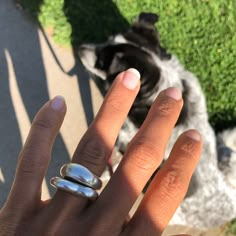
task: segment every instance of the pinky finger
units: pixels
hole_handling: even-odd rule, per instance
[[[189,130],[180,136],[173,148],[171,153],[167,161],[161,170],[156,175],[144,196],[144,197],[138,209],[129,223],[125,231],[125,235],[161,235],[165,228],[168,224],[184,197],[187,191],[192,175],[200,157],[202,143],[200,135],[195,130]]]
[[[40,110],[35,117],[32,124],[28,137],[24,146],[19,156],[16,172],[15,178],[7,203],[8,207],[13,205],[15,209],[16,208],[22,208],[22,206],[29,209],[33,205],[37,205],[36,203],[41,200],[41,186],[50,161],[52,147],[55,139],[58,133],[64,118],[66,111],[66,106],[65,102],[63,98],[58,96],[53,99],[45,104]]]

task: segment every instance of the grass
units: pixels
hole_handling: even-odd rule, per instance
[[[161,36],[163,46],[169,49],[169,51],[177,55],[182,63],[190,70],[198,76],[207,98],[207,103],[210,121],[217,131],[232,126],[236,125],[236,65],[235,61],[236,55],[236,36],[235,32],[236,26],[236,0],[190,0],[186,1],[174,0],[162,0],[158,1],[154,0],[99,0],[90,0],[86,1],[80,0],[37,0],[33,1],[29,0],[18,0],[43,26],[53,28],[53,38],[57,43],[68,46],[71,45],[75,48],[82,42],[102,42],[112,33],[118,32],[127,28],[129,23],[142,11],[149,11],[159,13],[161,18],[157,26]]]
[[[234,235],[236,235],[236,219],[234,219],[229,226],[229,234]]]
[[[230,0],[141,0],[63,0],[18,0],[23,7],[41,24],[46,28],[49,27],[53,30],[53,38],[59,44],[67,46],[71,46],[75,49],[80,44],[86,42],[103,42],[109,35],[126,29],[128,26],[141,11],[146,11],[155,12],[160,14],[160,20],[157,25],[158,29],[160,33],[163,46],[169,49],[170,52],[176,54],[185,67],[197,75],[199,79],[206,96],[210,122],[217,131],[232,126],[236,126],[236,98],[235,94],[236,88],[236,36],[235,32],[236,26],[236,0]],[[236,221],[232,221],[231,231],[236,234]]]

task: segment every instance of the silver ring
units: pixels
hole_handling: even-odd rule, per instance
[[[100,189],[102,186],[102,182],[99,177],[98,177],[85,167],[81,165],[74,163],[69,163],[64,165],[63,165],[60,171],[61,176],[64,178],[73,182],[80,183],[88,187],[95,189]]]
[[[87,198],[91,200],[96,200],[98,196],[98,193],[93,189],[89,187],[84,186],[59,177],[53,177],[50,181],[51,185],[54,187],[59,189],[73,194],[74,195],[81,196]]]

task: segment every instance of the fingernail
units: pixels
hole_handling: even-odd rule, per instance
[[[199,141],[201,140],[201,135],[199,134],[200,133],[195,130],[190,130],[186,132],[186,136],[187,136],[194,140]]]
[[[172,87],[165,90],[166,97],[167,96],[175,100],[180,100],[182,98],[182,94],[180,90],[174,87]]]
[[[51,105],[52,109],[59,111],[57,110],[62,110],[65,106],[65,101],[64,97],[61,96],[57,96],[53,98],[51,102]]]
[[[125,72],[122,79],[122,82],[125,87],[131,90],[134,90],[137,86],[140,79],[140,75],[139,71],[133,68],[131,68],[126,71]]]

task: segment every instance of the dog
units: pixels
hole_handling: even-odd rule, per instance
[[[159,15],[152,13],[141,13],[135,21],[126,32],[110,36],[108,40],[102,44],[97,45],[91,44],[82,44],[79,48],[78,55],[82,63],[92,78],[100,81],[100,89],[105,94],[119,73],[130,68],[135,68],[141,73],[141,87],[137,97],[120,132],[116,142],[116,147],[122,155],[126,151],[127,146],[142,124],[154,100],[162,90],[171,87],[176,87],[180,89],[182,93],[184,102],[183,108],[170,138],[164,159],[167,158],[173,145],[180,134],[189,129],[196,129],[201,133],[203,140],[203,148],[201,158],[192,178],[187,195],[173,217],[170,223],[175,224],[187,225],[204,229],[221,225],[233,219],[236,215],[236,177],[233,173],[236,168],[236,129],[228,131],[217,138],[215,133],[208,120],[208,116],[205,97],[198,80],[196,76],[184,68],[178,60],[176,56],[171,54],[164,48],[161,45],[159,33],[155,26],[159,19]],[[226,137],[230,137],[235,140],[234,145],[227,147],[225,141]]]

